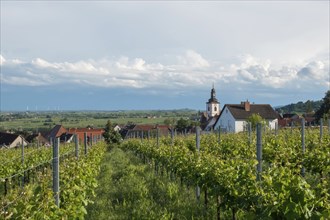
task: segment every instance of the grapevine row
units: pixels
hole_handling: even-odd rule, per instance
[[[221,198],[220,208],[233,210],[233,213],[239,211],[244,218],[250,217],[254,218],[273,219],[286,218],[290,219],[301,218],[322,218],[326,219],[330,217],[330,169],[329,136],[320,141],[317,137],[317,134],[310,131],[307,150],[304,155],[301,151],[299,136],[292,136],[286,131],[282,131],[278,136],[268,135],[263,136],[263,152],[264,156],[262,178],[261,182],[256,180],[256,168],[257,162],[256,157],[255,138],[250,144],[245,134],[230,134],[222,135],[220,144],[217,140],[217,135],[202,135],[200,151],[196,150],[195,137],[191,136],[184,138],[175,138],[173,145],[171,139],[163,139],[158,147],[154,140],[147,141],[135,140],[129,140],[122,144],[122,148],[134,151],[137,155],[142,155],[155,163],[157,167],[162,166],[190,185],[197,185],[208,192],[209,197]],[[306,170],[305,177],[300,174],[303,166]]]
[[[99,166],[105,152],[106,146],[104,141],[92,146],[87,154],[78,158],[71,156],[63,156],[68,151],[65,151],[66,147],[63,147],[63,153],[61,153],[60,168],[60,191],[58,192],[60,199],[60,205],[58,208],[54,201],[54,194],[52,188],[52,170],[48,166],[36,171],[37,181],[28,184],[22,188],[15,188],[6,196],[1,199],[0,210],[0,219],[83,219],[85,214],[87,213],[85,208],[92,200],[94,194],[94,190],[97,186],[96,178],[99,171]]]

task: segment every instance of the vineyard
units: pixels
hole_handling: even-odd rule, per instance
[[[177,181],[190,187],[196,187],[196,196],[198,201],[203,201],[210,219],[219,218],[230,211],[232,219],[330,219],[330,135],[325,135],[321,138],[318,130],[307,129],[302,141],[300,129],[292,129],[290,130],[281,130],[276,134],[268,132],[262,135],[262,157],[261,172],[257,172],[258,159],[257,161],[256,146],[257,142],[255,133],[249,137],[247,133],[221,135],[217,134],[205,134],[198,137],[193,135],[186,137],[162,138],[157,144],[157,140],[131,139],[122,144],[122,149],[131,151],[155,168],[156,173],[160,175],[167,174],[172,181]],[[302,142],[306,146],[302,151]]]
[[[130,218],[197,219],[330,219],[330,131],[315,129],[292,128],[274,131],[262,129],[262,135],[256,132],[246,132],[237,134],[202,133],[198,128],[196,134],[177,136],[148,138],[143,135],[139,138],[125,140],[118,148],[114,148],[105,154],[106,146],[103,141],[93,145],[61,144],[58,155],[54,157],[54,147],[34,147],[11,149],[0,149],[0,219],[72,219],[97,218],[98,213],[110,211],[120,213],[104,214],[99,218],[104,219],[111,217]],[[110,171],[100,174],[102,186],[98,186],[98,178],[101,161],[106,162],[107,156],[111,164],[103,164]],[[58,160],[60,175],[54,178],[54,162]],[[99,199],[106,205],[87,208]],[[59,190],[54,192],[54,181],[59,178]],[[129,205],[140,204],[136,210]],[[140,166],[142,161],[148,170]],[[133,167],[128,161],[135,161]],[[156,210],[149,210],[148,204]],[[103,197],[94,193],[99,191]],[[144,172],[152,172],[151,176]],[[106,194],[112,195],[110,199]],[[158,211],[164,212],[158,215]]]
[[[92,201],[94,190],[97,186],[96,178],[99,171],[99,165],[107,146],[102,142],[89,147],[87,155],[82,153],[78,157],[77,152],[84,152],[84,147],[80,145],[78,149],[72,144],[64,144],[59,147],[59,157],[53,158],[53,147],[33,147],[13,149],[1,149],[0,154],[0,201],[0,219],[83,219],[86,212],[85,206]],[[59,191],[54,194],[53,187],[54,176],[52,175],[54,171],[52,163],[55,159],[59,160]],[[59,206],[55,202],[55,198],[59,198]]]

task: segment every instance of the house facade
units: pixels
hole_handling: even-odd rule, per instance
[[[79,142],[83,143],[84,139],[84,135],[86,132],[87,138],[87,142],[91,142],[89,141],[95,142],[99,140],[103,139],[103,137],[104,129],[96,128],[86,127],[88,128],[72,128],[68,129],[68,134],[77,134],[79,139]]]
[[[30,135],[25,139],[31,144],[36,144],[44,146],[44,145],[48,145],[51,143],[40,133],[36,134],[32,134]]]
[[[247,126],[247,121],[249,117],[253,114],[258,114],[266,121],[266,125],[271,129],[275,129],[276,123],[278,123],[277,114],[271,106],[267,104],[251,104],[247,101],[245,102],[241,102],[241,104],[226,104],[221,112],[219,117],[216,122],[213,128],[215,130],[221,128],[222,131],[235,133],[240,132],[245,130]]]
[[[67,129],[65,128],[61,125],[56,125],[50,132],[47,136],[49,140],[55,140],[55,138],[60,138],[60,142],[62,142],[69,143],[74,141],[73,135],[77,134],[80,141],[78,142],[83,143],[84,139],[84,135],[86,132],[87,137],[87,141],[89,144],[91,140],[93,143],[98,141],[99,140],[103,139],[103,137],[104,129],[88,127],[86,128],[71,128]]]
[[[11,148],[18,147],[22,146],[22,143],[24,146],[28,145],[28,142],[20,135],[12,134],[10,133],[0,132],[0,148],[4,147],[5,148]]]

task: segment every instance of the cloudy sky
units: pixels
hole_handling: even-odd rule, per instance
[[[321,100],[330,87],[329,58],[329,9],[329,1],[199,1],[73,1],[1,1],[1,51],[0,56],[1,66],[1,110],[51,110],[55,109],[68,110],[170,109],[187,108],[203,110],[209,97],[213,82],[217,93],[217,97],[222,104],[234,104],[246,100],[257,103],[268,103],[275,106],[310,100]]]

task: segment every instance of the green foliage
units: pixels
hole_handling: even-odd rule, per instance
[[[85,207],[94,200],[94,190],[97,186],[96,178],[99,172],[100,163],[106,148],[105,142],[94,145],[89,151],[87,155],[76,158],[72,155],[72,150],[73,146],[63,146],[64,152],[60,150],[60,190],[59,194],[60,200],[60,207],[55,206],[54,195],[52,191],[52,171],[49,165],[35,169],[35,180],[31,183],[26,182],[24,188],[19,187],[11,189],[9,194],[5,197],[1,191],[1,202],[0,207],[1,215],[1,219],[43,219],[47,220],[58,219],[83,219],[86,212]],[[40,164],[38,159],[33,162],[32,158],[37,158],[42,157],[45,162],[49,161],[48,154],[52,155],[50,150],[42,149],[39,151],[31,151],[31,156],[31,160],[27,161],[29,167]],[[0,173],[4,174],[3,169],[9,169],[1,167]],[[45,151],[45,156],[40,155]],[[15,172],[15,167],[10,171]],[[69,153],[67,150],[71,147]]]
[[[318,121],[322,118],[326,119],[330,119],[330,90],[328,90],[324,98],[323,97],[323,102],[322,104],[315,114],[316,120]]]
[[[164,120],[164,124],[170,127],[170,128],[174,128],[175,127],[177,122],[175,118],[168,118]]]
[[[184,130],[189,128],[191,125],[191,121],[189,119],[185,119],[181,118],[177,121],[176,128],[179,132],[185,131]]]
[[[328,219],[330,215],[330,153],[328,149],[330,141],[330,136],[324,136],[322,140],[319,140],[318,130],[309,130],[305,137],[306,153],[302,154],[300,130],[292,130],[282,131],[276,136],[268,134],[263,136],[263,171],[259,182],[256,177],[256,167],[257,163],[255,150],[256,140],[252,138],[252,143],[249,144],[247,134],[223,134],[219,144],[217,135],[201,135],[200,151],[191,151],[195,139],[194,135],[186,137],[176,137],[173,146],[169,145],[170,140],[162,139],[158,148],[153,141],[143,142],[136,140],[129,140],[121,145],[123,149],[133,151],[138,155],[142,155],[149,161],[154,160],[160,166],[173,172],[188,185],[199,185],[204,189],[208,189],[210,198],[221,196],[221,208],[225,213],[231,210],[241,219]],[[305,177],[301,176],[302,165],[305,169]]]
[[[309,113],[314,112],[319,109],[322,103],[322,101],[321,100],[317,101],[307,100],[308,101],[304,102],[301,101],[297,103],[294,103],[277,108],[276,110],[282,113]]]
[[[103,133],[103,137],[104,137],[107,144],[112,146],[114,144],[119,144],[121,142],[122,138],[118,131],[115,131],[113,126],[110,120],[109,119],[105,127],[105,132]]]
[[[258,123],[260,123],[264,125],[265,125],[265,120],[258,114],[252,114],[249,118],[248,116],[247,122],[251,123],[251,126],[253,130],[255,130]]]

